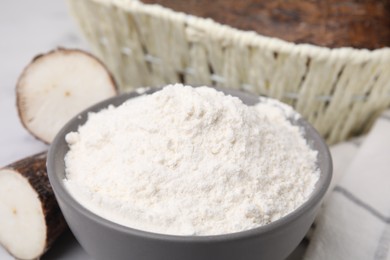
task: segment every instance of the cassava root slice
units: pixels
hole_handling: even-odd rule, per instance
[[[112,76],[106,67],[97,58],[90,54],[81,50],[59,48],[44,54],[36,56],[24,70],[19,78],[16,87],[16,91],[17,105],[20,119],[25,128],[37,138],[47,143],[51,143],[54,137],[65,124],[68,121],[79,112],[95,103],[113,96],[117,94],[117,86]]]
[[[41,153],[26,158],[0,169],[0,243],[11,254],[18,259],[34,259],[40,257],[53,243],[60,234],[68,228],[56,200],[52,189],[50,185],[46,170],[46,153]]]

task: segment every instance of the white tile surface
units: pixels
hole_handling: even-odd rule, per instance
[[[0,116],[1,120],[0,127],[0,167],[27,156],[47,149],[47,146],[36,140],[25,131],[19,121],[15,104],[15,84],[19,75],[24,67],[38,53],[46,52],[59,46],[81,48],[86,49],[86,45],[80,38],[75,24],[68,15],[65,0],[42,0],[28,1],[18,0],[6,1],[2,0],[0,4]],[[68,231],[42,259],[90,259]],[[13,259],[0,245],[0,260],[8,260]]]

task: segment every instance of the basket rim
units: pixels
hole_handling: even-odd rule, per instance
[[[253,31],[246,31],[235,28],[228,25],[219,23],[210,18],[204,18],[181,12],[176,11],[158,4],[146,4],[139,0],[88,0],[99,4],[122,9],[128,12],[138,12],[151,15],[159,16],[162,18],[169,19],[181,23],[200,34],[206,35],[215,39],[223,41],[224,44],[236,44],[246,46],[256,46],[280,53],[288,53],[292,55],[307,56],[318,59],[327,59],[347,61],[351,63],[361,63],[373,60],[380,62],[390,62],[390,47],[386,47],[370,50],[365,48],[341,47],[332,48],[305,43],[296,43],[280,39],[280,38],[265,36]],[[77,1],[75,0],[67,0],[70,1]]]

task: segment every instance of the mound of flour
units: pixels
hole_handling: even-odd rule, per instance
[[[160,233],[180,235],[214,235],[241,231],[264,225],[280,218],[300,206],[310,195],[319,176],[316,164],[316,152],[309,148],[298,127],[291,125],[285,115],[293,111],[287,107],[279,108],[274,101],[264,102],[252,107],[246,106],[238,99],[206,87],[193,88],[180,85],[171,85],[158,92],[129,100],[117,108],[111,106],[97,113],[91,113],[86,123],[76,131],[65,136],[70,148],[65,158],[66,168],[65,185],[75,199],[95,213],[114,222],[137,229]]]

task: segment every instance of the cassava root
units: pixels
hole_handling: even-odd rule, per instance
[[[59,208],[49,181],[46,169],[46,153],[40,153],[16,162],[0,169],[0,242],[8,252],[18,259],[34,259],[39,257],[46,252],[57,238],[67,229],[67,225]]]

